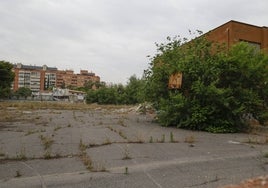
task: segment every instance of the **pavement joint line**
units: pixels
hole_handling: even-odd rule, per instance
[[[161,161],[155,161],[144,164],[137,164],[130,166],[129,166],[132,170],[137,171],[139,171],[145,167],[147,168],[145,169],[157,169],[166,166],[183,164],[192,163],[206,162],[213,161],[217,161],[233,159],[246,158],[256,157],[260,154],[257,152],[249,152],[251,153],[247,153],[239,154],[235,156],[227,156],[223,157],[219,156],[210,156],[192,157],[176,158],[171,160]],[[111,173],[115,173],[119,171],[122,171],[125,167],[123,166],[119,166],[121,167],[113,167],[107,170]]]
[[[24,162],[21,162],[22,164],[26,166],[26,167],[30,169],[36,174],[38,175],[36,176],[38,176],[41,183],[42,188],[47,188],[44,182],[44,180],[42,176],[33,168],[31,166]]]
[[[146,170],[146,166],[144,166],[143,169],[144,174],[159,188],[164,188],[149,174]],[[132,159],[133,163],[135,163],[135,165],[139,165],[137,161],[134,159]],[[118,144],[117,145],[123,152],[124,149]]]

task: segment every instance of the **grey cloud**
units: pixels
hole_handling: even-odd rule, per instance
[[[26,64],[30,64],[56,66],[61,69],[73,69],[77,72],[81,69],[88,69],[101,76],[104,81],[120,83],[119,82],[125,83],[130,76],[134,74],[141,76],[143,70],[148,67],[149,60],[146,56],[155,54],[155,42],[164,42],[167,36],[181,35],[182,37],[187,36],[188,29],[194,30],[199,29],[206,32],[232,19],[258,25],[267,25],[267,13],[268,1],[264,0],[258,0],[253,3],[249,0],[229,0],[221,1],[199,0],[190,0],[188,1],[178,0],[77,0],[2,0],[0,3],[0,21],[1,25],[0,34],[0,59],[16,63],[21,62]]]

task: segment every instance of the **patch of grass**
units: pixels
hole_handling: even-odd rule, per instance
[[[123,130],[119,130],[118,134],[124,139],[127,139],[127,136],[121,131]]]
[[[263,154],[263,157],[268,158],[268,152],[267,152]]]
[[[162,136],[160,142],[160,143],[164,143],[165,141],[165,134],[162,134]]]
[[[39,137],[43,145],[45,150],[49,149],[52,145],[54,141],[51,137],[47,136],[43,136],[42,133]]]
[[[16,159],[21,160],[26,160],[27,159],[26,155],[26,151],[25,147],[22,147],[19,154],[18,152],[16,158]]]
[[[83,143],[82,139],[80,139],[79,145],[79,149],[82,153],[83,152],[87,149],[87,145]]]
[[[245,141],[245,143],[252,144],[260,145],[263,144],[267,144],[268,143],[268,139],[266,135],[265,137],[261,137],[255,136],[257,137],[248,137],[248,140]]]
[[[149,143],[153,143],[153,137],[151,135],[150,138]]]
[[[106,138],[102,145],[110,145],[112,143],[108,137],[106,137]]]
[[[127,175],[129,174],[128,167],[125,167],[125,169],[124,174]]]
[[[22,176],[21,172],[18,170],[16,170],[16,174],[15,177],[17,178]]]
[[[123,120],[122,118],[118,120],[118,123],[120,126],[127,127],[124,122],[124,118]]]
[[[49,160],[47,159],[52,159],[51,151],[47,150],[46,150],[44,154],[44,159]]]
[[[108,126],[107,127],[108,129],[114,132],[117,132],[116,129],[112,128],[114,127]]]
[[[61,126],[56,126],[58,127],[54,128],[54,131],[56,131],[62,128]]]
[[[170,132],[170,141],[171,143],[174,142],[174,137],[173,132]]]
[[[29,130],[26,134],[25,132],[25,136],[26,136],[39,132],[38,130]]]
[[[184,142],[187,143],[192,144],[196,142],[196,140],[194,136],[192,135],[190,136],[186,136]]]
[[[87,155],[85,154],[87,153],[83,153],[81,156],[81,159],[86,168],[91,171],[93,170],[93,162],[91,158]]]

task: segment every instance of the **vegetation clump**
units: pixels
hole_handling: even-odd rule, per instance
[[[176,37],[172,40],[169,36],[167,44],[157,44],[158,53],[153,57],[149,68],[145,71],[147,94],[147,99],[153,103],[158,112],[158,121],[164,126],[174,126],[187,129],[208,131],[211,132],[235,132],[240,131],[246,128],[250,119],[258,120],[261,124],[267,120],[267,115],[268,74],[268,56],[255,48],[244,42],[240,42],[228,49],[223,45],[219,45],[208,41],[204,35],[202,35],[190,41]],[[170,76],[175,73],[182,73],[182,84],[180,88],[174,89],[169,89],[168,84]]]

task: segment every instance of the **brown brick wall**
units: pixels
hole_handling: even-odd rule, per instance
[[[240,41],[246,41],[260,44],[260,48],[265,50],[265,52],[268,48],[268,28],[266,27],[261,27],[248,24],[235,21],[230,21],[212,30],[205,35],[207,35],[209,40],[211,40],[215,42],[224,43],[229,47],[234,44]]]

